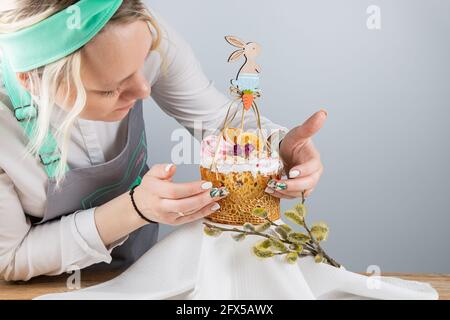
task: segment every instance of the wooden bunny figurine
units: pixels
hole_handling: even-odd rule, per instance
[[[238,60],[243,54],[245,61],[238,73],[236,79],[231,80],[231,84],[236,87],[242,92],[250,93],[259,92],[259,80],[260,66],[256,63],[255,59],[259,54],[261,50],[261,47],[258,43],[252,42],[245,43],[245,42],[238,38],[233,36],[226,36],[225,38],[227,42],[236,47],[240,48],[232,53],[228,58],[228,62],[232,62]]]

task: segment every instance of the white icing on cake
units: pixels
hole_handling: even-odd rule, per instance
[[[215,165],[211,169],[211,171],[226,174],[233,172],[250,172],[254,175],[259,174],[265,175],[276,174],[280,172],[282,168],[282,163],[279,158],[272,158],[268,157],[264,158],[255,158],[247,159],[240,157],[229,157],[226,159],[216,159]],[[205,168],[210,169],[214,157],[207,156],[202,158],[201,162],[201,166]]]

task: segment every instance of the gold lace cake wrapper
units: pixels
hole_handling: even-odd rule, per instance
[[[264,208],[267,212],[270,220],[274,221],[280,218],[280,199],[269,194],[264,191],[270,179],[280,179],[279,173],[275,173],[270,175],[265,175],[258,173],[254,175],[251,171],[223,173],[215,172],[200,166],[201,178],[212,183],[214,187],[225,187],[229,190],[229,195],[223,199],[219,200],[220,209],[206,218],[213,222],[234,225],[242,225],[247,222],[254,224],[260,224],[266,221],[252,214],[253,209],[260,207]]]
[[[280,169],[270,174],[254,173],[250,171],[234,172],[223,173],[219,171],[217,164],[220,144],[224,138],[224,134],[240,111],[242,112],[240,127],[242,133],[244,130],[244,121],[247,110],[243,101],[244,92],[241,91],[236,87],[231,86],[229,91],[234,97],[229,106],[224,120],[215,152],[209,168],[201,167],[200,169],[202,180],[211,181],[214,187],[226,187],[229,192],[228,196],[219,201],[220,209],[206,218],[213,222],[234,225],[242,225],[247,222],[254,224],[259,224],[265,222],[264,219],[253,215],[252,212],[257,207],[263,208],[267,211],[269,220],[275,221],[280,218],[280,199],[273,196],[265,192],[269,179],[280,179]],[[260,92],[253,92],[253,100],[251,103],[251,108],[256,118],[258,138],[265,142],[264,146],[258,150],[257,157],[260,159],[270,157],[270,145],[267,140],[261,127],[261,118],[256,99],[260,97]],[[242,103],[241,108],[237,107],[233,113],[231,108],[237,103]]]

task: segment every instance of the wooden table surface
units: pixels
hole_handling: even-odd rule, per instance
[[[8,300],[12,299],[19,300],[31,299],[44,294],[71,291],[67,287],[67,281],[70,276],[69,274],[64,274],[59,276],[43,276],[34,278],[27,282],[5,282],[0,279],[0,300]],[[438,292],[440,300],[450,300],[450,274],[416,274],[394,273],[384,273],[383,276],[394,276],[408,280],[412,280],[430,283]],[[120,273],[119,271],[99,272],[88,272],[86,271],[81,273],[81,288],[88,287],[112,279]]]

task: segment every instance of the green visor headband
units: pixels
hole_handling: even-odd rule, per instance
[[[87,43],[105,26],[122,4],[123,0],[81,0],[73,5],[27,28],[9,34],[0,34],[0,47],[2,51],[2,65],[3,81],[14,109],[14,115],[24,129],[28,139],[32,137],[38,113],[36,107],[32,105],[31,95],[17,82],[16,72],[26,72],[49,64],[69,55],[82,47]],[[54,177],[56,165],[60,158],[56,142],[53,135],[49,132],[45,143],[39,152],[40,159],[49,177]]]
[[[28,71],[48,64],[56,61],[72,53],[82,47],[94,37],[107,23],[122,4],[122,0],[81,0],[68,8],[51,16],[48,18],[32,26],[12,33],[0,35],[0,44],[4,54],[8,57],[13,71],[18,72]]]

